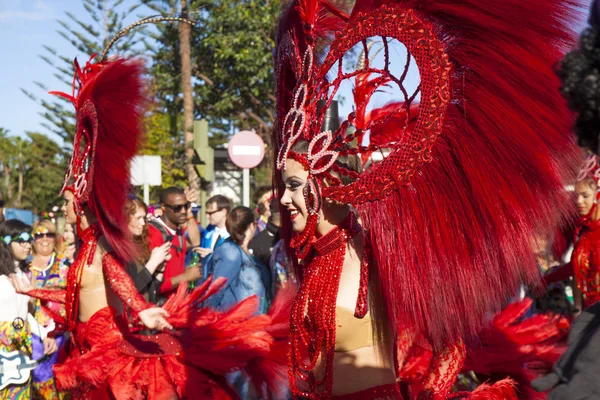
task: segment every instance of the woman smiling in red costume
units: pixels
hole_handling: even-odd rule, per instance
[[[563,186],[572,179],[580,155],[569,133],[569,119],[552,67],[571,42],[568,27],[571,3],[561,0],[469,0],[458,2],[419,0],[337,2],[325,0],[296,0],[289,3],[280,20],[275,55],[277,82],[277,125],[273,135],[277,187],[283,210],[283,236],[298,261],[300,287],[292,311],[288,371],[294,398],[325,399],[400,399],[395,364],[418,336],[431,344],[435,354],[418,396],[422,399],[445,399],[464,360],[464,344],[484,326],[482,321],[500,308],[522,283],[536,282],[537,270],[529,245],[536,232],[547,231],[571,211]],[[353,110],[338,128],[322,131],[326,112],[343,82],[355,83]],[[473,394],[506,399],[513,395],[504,384]],[[406,78],[413,62],[418,67],[420,83],[415,90],[408,89]],[[385,106],[371,101],[375,93],[384,89],[393,96]],[[346,57],[359,51],[365,59],[354,63]],[[399,44],[406,48],[406,56],[396,54]],[[406,59],[406,65],[398,67],[398,59]]]

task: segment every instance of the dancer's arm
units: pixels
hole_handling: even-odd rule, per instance
[[[66,290],[62,289],[34,289],[29,280],[25,275],[10,274],[9,279],[18,293],[27,294],[28,296],[38,298],[42,300],[64,304],[66,300]]]
[[[146,302],[142,296],[136,289],[130,277],[125,270],[121,261],[120,261],[113,252],[104,254],[102,261],[103,269],[105,276],[112,290],[116,293],[126,306],[135,312],[146,327],[152,329],[172,329],[172,326],[165,320],[169,315],[167,311],[152,304]]]
[[[466,356],[466,349],[462,341],[446,346],[441,352],[433,354],[429,369],[424,381],[423,392],[419,395],[419,400],[440,400],[445,399],[450,392],[458,374],[460,373]]]
[[[33,289],[25,293],[32,297],[38,298],[45,301],[50,301],[63,304],[66,302],[66,289]]]
[[[153,305],[145,301],[143,297],[136,288],[130,276],[126,272],[122,262],[117,257],[114,252],[104,254],[102,261],[103,270],[108,283],[113,290],[119,297],[127,307],[131,308],[134,312],[138,313],[143,310],[153,307]]]

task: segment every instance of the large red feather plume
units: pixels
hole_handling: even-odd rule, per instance
[[[357,146],[348,150],[339,143],[357,143],[347,133],[357,116],[348,116],[332,137],[328,150],[341,155],[362,155],[386,147],[389,154],[382,162],[374,163],[349,185],[329,185],[321,190],[324,197],[354,206],[369,237],[381,294],[391,326],[410,327],[426,335],[436,349],[442,348],[448,341],[478,333],[483,321],[501,308],[522,283],[536,282],[538,278],[531,243],[537,233],[550,231],[575,215],[563,186],[573,181],[582,157],[569,130],[573,120],[559,91],[560,84],[552,69],[576,37],[570,28],[576,16],[575,2],[563,0],[463,0],[459,2],[440,0],[358,0],[344,18],[331,11],[331,2],[327,11],[341,28],[320,30],[313,14],[299,9],[307,3],[293,2],[280,19],[276,57],[278,120],[274,135],[276,167],[280,170],[289,144],[301,139],[311,142],[320,134],[324,113],[316,109],[318,100],[332,101],[341,82],[367,72],[396,77],[401,83],[402,68],[397,72],[387,58],[385,68],[368,66],[350,72],[342,66],[342,57],[357,45],[367,48],[367,38],[395,37],[406,46],[418,64],[421,81],[418,115],[412,119],[415,98],[389,98],[395,113],[377,126],[373,149]],[[284,208],[282,235],[288,235],[289,227]],[[283,188],[279,172],[274,174],[279,188]],[[326,39],[329,45],[321,47],[312,45]],[[382,113],[372,109],[370,119]]]
[[[105,236],[114,250],[125,260],[131,259],[136,253],[136,248],[129,239],[124,205],[130,186],[130,161],[136,153],[143,136],[143,128],[142,119],[146,100],[142,76],[144,69],[142,60],[117,60],[94,64],[90,62],[81,70],[76,62],[73,95],[53,92],[72,101],[76,110],[77,131],[75,136],[73,154],[63,190],[72,190],[80,207],[87,205],[98,220]],[[75,81],[79,81],[79,90],[75,93]]]

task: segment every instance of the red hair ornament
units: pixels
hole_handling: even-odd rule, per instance
[[[537,282],[537,272],[530,242],[535,233],[553,228],[574,211],[563,187],[575,177],[581,155],[569,131],[572,119],[561,96],[553,67],[573,42],[574,3],[562,0],[467,0],[459,3],[443,1],[356,1],[353,5],[325,0],[293,0],[280,19],[275,56],[277,84],[277,122],[273,137],[276,171],[282,171],[289,157],[301,162],[317,184],[307,188],[307,205],[319,198],[351,205],[361,219],[371,273],[375,273],[391,331],[409,328],[426,336],[435,349],[476,334],[487,317],[498,311],[521,283]],[[307,229],[291,241],[289,221],[283,220],[283,234],[293,246],[303,239],[300,293],[292,320],[292,346],[289,363],[292,391],[299,396],[296,379],[307,381],[312,391],[301,395],[312,398],[329,398],[332,386],[332,345],[337,287],[332,277],[309,272],[313,269],[328,268],[333,272],[344,259],[340,249],[351,239],[341,235],[331,254],[318,257],[315,250],[321,246],[311,215]],[[325,113],[344,81],[364,84],[355,90],[354,109],[334,132],[321,132]],[[395,87],[387,105],[366,112],[374,93],[383,87]],[[406,66],[391,63],[390,43],[399,42],[407,49]],[[343,156],[360,156],[368,168],[359,173],[336,161]],[[365,61],[350,69],[344,66],[344,56],[355,47],[362,49]],[[412,92],[407,89],[408,64],[414,61],[419,69],[420,85]],[[383,66],[373,64],[369,56],[369,42],[376,39],[382,43]],[[319,353],[326,364],[326,377],[315,377],[311,363],[304,363]],[[330,314],[301,306],[322,296],[330,296],[322,305]],[[295,143],[302,140],[310,144],[307,154],[292,154]],[[361,287],[368,284],[370,276],[361,273]],[[377,152],[385,156],[379,162],[370,157]],[[275,174],[280,193],[283,185],[280,174]],[[352,182],[344,185],[339,177],[347,177]]]
[[[136,153],[143,136],[142,117],[147,100],[144,89],[143,73],[144,67],[140,60],[110,59],[104,62],[92,63],[93,55],[82,70],[76,60],[72,93],[50,92],[70,100],[76,108],[76,131],[73,144],[73,152],[65,177],[61,193],[71,191],[75,198],[75,210],[79,216],[85,206],[95,215],[105,236],[114,250],[127,261],[135,252],[135,246],[130,242],[127,227],[127,218],[123,206],[130,187],[129,168],[130,161]]]

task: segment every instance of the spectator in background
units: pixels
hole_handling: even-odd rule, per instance
[[[126,202],[125,207],[125,212],[128,218],[128,228],[139,251],[135,261],[127,265],[127,272],[131,276],[136,288],[144,297],[148,301],[155,304],[159,303],[159,292],[163,279],[165,264],[170,258],[170,253],[171,243],[167,241],[161,245],[150,250],[150,245],[148,236],[149,226],[146,222],[146,217],[148,213],[146,204],[137,196],[131,195]]]
[[[155,218],[162,218],[163,214],[163,211],[159,202],[148,207],[148,221],[149,221]]]
[[[268,268],[253,257],[249,252],[248,246],[256,230],[255,214],[250,208],[241,206],[233,209],[226,217],[226,227],[230,237],[217,246],[211,256],[207,260],[204,266],[207,276],[212,275],[214,279],[221,277],[227,278],[226,284],[220,291],[209,298],[204,305],[222,311],[230,309],[243,300],[255,294],[259,300],[259,313],[266,313],[272,298],[270,275]],[[249,395],[249,386],[247,377],[237,371],[227,375],[227,379],[241,399],[254,399],[253,395]]]
[[[564,315],[570,317],[572,316],[573,308],[566,293],[569,282],[566,280],[550,283],[547,287],[545,293],[535,296],[535,291],[530,291],[535,301],[532,306],[535,312],[540,314],[550,312]],[[538,234],[535,239],[533,248],[539,270],[542,277],[552,273],[560,268],[560,263],[555,257],[552,247],[553,238],[551,234],[546,235]]]
[[[32,284],[35,289],[62,289],[66,287],[67,274],[70,263],[65,263],[64,257],[62,253],[63,246],[61,237],[57,235],[56,225],[50,219],[42,219],[35,222],[32,229],[33,237],[33,258],[29,265],[27,274]],[[51,315],[60,315],[63,319],[65,315],[64,305],[48,301],[44,302],[43,307],[40,299],[32,299],[33,305],[33,315],[43,331],[41,332],[32,331],[32,357],[37,360],[42,359],[45,353],[44,339],[49,332],[53,330],[55,325]],[[62,398],[57,389],[52,370],[53,365],[57,363],[58,351],[42,360],[39,366],[32,371],[33,381],[32,387],[34,399],[57,399]],[[54,337],[58,349],[66,342],[63,334]]]
[[[266,228],[270,214],[270,203],[273,197],[273,192],[271,186],[263,186],[256,189],[254,201],[257,206],[257,210],[258,218],[256,222],[257,227],[256,234],[263,231]]]
[[[266,226],[264,230],[256,235],[250,242],[249,247],[254,257],[258,259],[264,266],[269,266],[272,250],[275,245],[280,239],[280,233],[279,233],[281,222],[279,208],[279,201],[275,198],[271,198],[269,206],[270,215]],[[273,277],[275,271],[271,271]]]
[[[160,199],[163,217],[151,221],[148,232],[151,249],[159,247],[170,241],[170,258],[166,263],[160,293],[164,298],[178,287],[180,283],[194,281],[201,277],[200,267],[185,269],[185,258],[188,245],[194,247],[200,245],[200,237],[198,227],[191,210],[191,202],[197,199],[195,191],[189,189],[183,190],[176,187],[169,187],[161,192]]]
[[[224,277],[228,279],[224,288],[207,300],[207,305],[218,310],[227,310],[246,298],[254,295],[258,296],[260,303],[260,312],[265,313],[272,298],[271,287],[271,278],[267,267],[254,258],[249,252],[248,246],[256,228],[255,223],[255,217],[253,211],[247,207],[240,206],[235,208],[227,215],[226,224],[230,237],[217,247],[206,266],[207,273],[215,278]]]
[[[200,246],[196,251],[200,254],[201,258],[205,258],[215,250],[217,246],[224,242],[230,235],[226,226],[226,222],[231,206],[231,202],[227,197],[220,195],[215,195],[207,200],[205,207],[205,211],[209,224],[203,233]]]
[[[16,292],[10,280],[14,275],[24,280],[25,261],[30,254],[32,237],[30,226],[18,220],[12,219],[0,223],[0,350],[5,352],[18,351],[29,356],[32,354],[32,337],[31,332],[44,332],[42,328],[28,311],[30,297]],[[10,385],[0,391],[0,399],[31,399],[31,379],[24,383]],[[41,334],[43,340],[44,354],[50,355],[56,352],[57,348],[56,341]]]
[[[64,262],[70,265],[73,263],[76,249],[76,239],[75,234],[73,230],[73,226],[65,222],[64,229],[62,236],[63,240],[63,250],[62,250],[64,258]]]
[[[272,250],[269,265],[273,278],[274,293],[276,294],[279,290],[286,287],[287,285],[292,284],[296,285],[297,282],[292,263],[287,253],[285,244],[282,238],[274,246]]]

